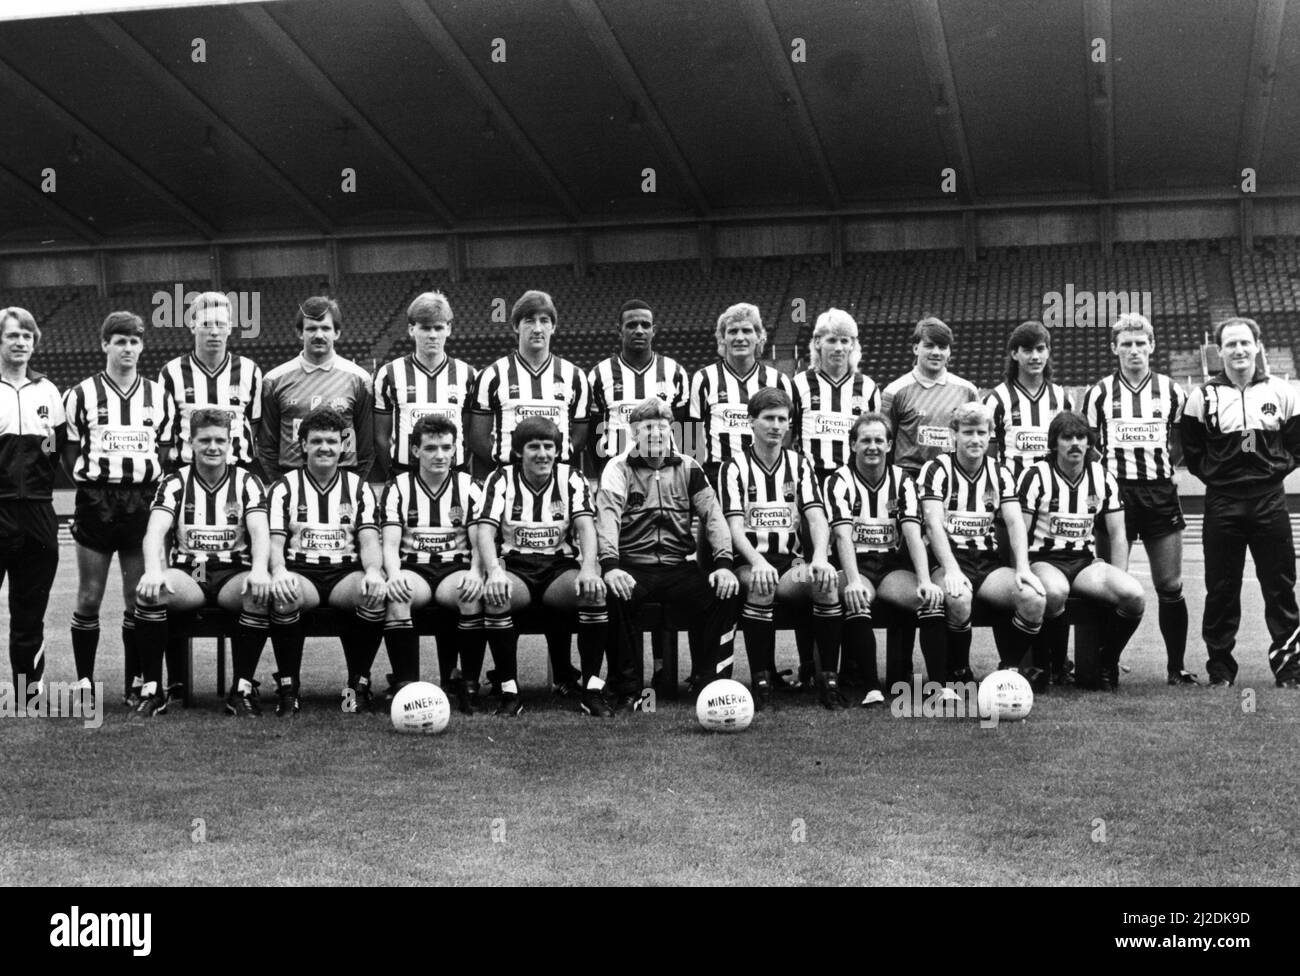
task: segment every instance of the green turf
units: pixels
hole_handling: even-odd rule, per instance
[[[6,883],[113,884],[554,884],[1295,884],[1300,878],[1300,845],[1294,835],[1293,759],[1300,744],[1300,695],[1273,689],[1264,660],[1262,614],[1257,588],[1247,583],[1240,686],[1231,690],[1169,689],[1163,683],[1163,651],[1152,611],[1124,659],[1132,668],[1119,695],[1062,693],[1039,697],[1027,722],[983,730],[972,720],[892,718],[888,711],[830,714],[807,702],[759,717],[743,735],[708,735],[697,728],[692,709],[679,705],[602,722],[574,714],[543,691],[541,642],[523,641],[529,711],[517,721],[455,716],[443,736],[410,737],[393,734],[386,715],[348,716],[336,707],[342,658],[332,641],[309,641],[306,712],[296,721],[237,721],[220,716],[210,664],[201,669],[196,708],[143,723],[112,706],[101,730],[84,729],[75,720],[0,720],[7,760],[0,770],[0,880]],[[70,677],[71,658],[64,620],[74,582],[71,553],[65,551],[51,613],[50,678]],[[1199,641],[1200,566],[1188,564],[1193,670],[1204,670]],[[100,676],[111,690],[120,684],[120,641],[106,629]],[[992,665],[988,636],[976,639],[977,672]],[[782,637],[783,662],[793,664],[793,643]],[[207,841],[194,843],[195,819],[202,819]],[[1241,707],[1247,689],[1256,695],[1253,713]]]

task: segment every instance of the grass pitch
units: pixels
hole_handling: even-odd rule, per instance
[[[75,720],[0,719],[7,760],[0,769],[0,882],[11,884],[969,884],[1274,885],[1300,882],[1300,845],[1290,827],[1294,813],[1294,758],[1300,750],[1300,695],[1274,689],[1264,656],[1268,642],[1257,585],[1249,576],[1244,587],[1239,683],[1233,690],[1167,688],[1154,601],[1124,660],[1132,668],[1118,696],[1067,691],[1039,697],[1028,721],[982,730],[975,720],[893,718],[888,710],[826,713],[808,699],[759,717],[743,735],[709,735],[697,729],[692,706],[662,703],[658,713],[596,721],[574,713],[543,690],[545,655],[540,638],[521,641],[527,712],[517,721],[454,715],[448,731],[437,737],[398,736],[384,714],[351,717],[337,708],[343,665],[336,641],[308,641],[304,713],[297,721],[237,721],[221,715],[210,652],[199,657],[196,707],[143,723],[111,703],[102,728],[90,731]],[[65,548],[48,619],[49,678],[73,678],[67,623],[75,581],[73,554]],[[98,676],[109,693],[120,687],[119,592],[109,585]],[[1204,569],[1189,551],[1185,583],[1192,621],[1188,667],[1205,670],[1199,635]],[[977,674],[994,666],[991,637],[977,631],[974,655]],[[794,664],[793,641],[781,635],[782,664]],[[436,671],[431,641],[425,641],[424,674]],[[1150,589],[1140,554],[1134,570]],[[269,645],[259,675],[272,671]]]

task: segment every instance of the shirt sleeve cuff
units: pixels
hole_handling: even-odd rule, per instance
[[[600,566],[602,573],[602,575],[619,567],[619,561],[617,557],[608,557],[600,560]]]
[[[733,569],[733,558],[730,556],[714,556],[714,563],[715,567],[729,570]]]

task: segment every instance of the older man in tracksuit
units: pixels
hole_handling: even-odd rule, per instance
[[[610,676],[619,695],[619,708],[634,708],[642,686],[636,613],[648,599],[679,609],[704,626],[701,660],[692,661],[692,692],[717,677],[731,676],[739,584],[731,569],[733,556],[730,533],[715,494],[698,462],[672,448],[671,406],[654,396],[634,408],[628,419],[633,441],[627,450],[611,459],[602,473],[596,502],[599,563],[606,583],[610,631]],[[692,516],[699,516],[713,552],[714,571],[706,575],[697,563],[686,561],[697,545],[691,529]]]
[[[1231,318],[1217,328],[1225,369],[1191,392],[1182,421],[1183,452],[1189,471],[1207,484],[1203,540],[1207,594],[1202,628],[1208,654],[1207,672],[1213,686],[1232,686],[1239,668],[1232,654],[1240,621],[1240,593],[1246,548],[1251,552],[1265,605],[1265,621],[1271,636],[1269,660],[1278,687],[1300,689],[1300,614],[1297,610],[1295,553],[1283,479],[1300,461],[1300,402],[1290,384],[1268,375],[1256,362],[1261,330],[1251,319]]]

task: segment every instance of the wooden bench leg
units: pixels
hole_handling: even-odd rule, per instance
[[[1085,611],[1075,615],[1073,625],[1074,639],[1075,673],[1076,680],[1086,685],[1094,684],[1098,680],[1100,663],[1098,652],[1101,638],[1098,613]]]
[[[679,698],[679,636],[677,631],[671,628],[665,627],[661,633],[661,642],[663,658],[663,670],[666,678],[665,687],[665,697],[673,702]]]

